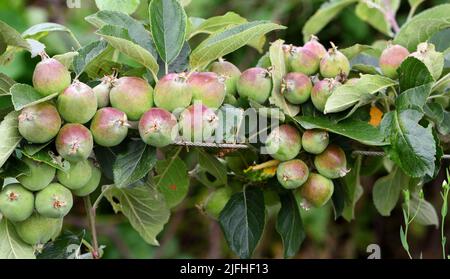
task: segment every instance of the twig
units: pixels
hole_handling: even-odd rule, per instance
[[[92,239],[92,243],[93,249],[92,254],[94,259],[98,259],[100,258],[98,241],[97,238],[97,233],[95,221],[96,212],[92,205],[90,198],[90,196],[87,196],[83,198],[87,215],[88,215],[89,224],[91,231]]]

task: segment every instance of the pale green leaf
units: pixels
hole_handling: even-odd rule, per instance
[[[430,38],[437,32],[446,28],[450,27],[450,4],[442,4],[426,10],[415,16],[408,22],[403,25],[394,40],[394,44],[399,44],[406,47],[411,51],[415,51],[418,44],[426,41]]]
[[[127,14],[131,14],[135,12],[138,7],[140,3],[140,0],[95,0],[95,2],[99,10],[119,11]]]
[[[0,167],[2,167],[6,161],[14,151],[15,149],[22,139],[21,135],[19,134],[18,127],[18,118],[19,112],[12,111],[6,116],[0,124]]]
[[[55,93],[45,97],[38,93],[32,86],[25,84],[21,84],[17,83],[11,87],[10,92],[12,99],[13,104],[16,111],[20,110],[26,107],[32,106],[55,98],[60,92],[55,92]]]
[[[385,89],[396,84],[396,82],[386,77],[378,75],[362,75],[356,82],[355,84],[345,84],[336,88],[333,93],[328,99],[326,103],[324,113],[334,113],[342,111],[347,109],[354,105],[368,96],[372,95]]]
[[[1,218],[0,225],[0,259],[35,259],[34,251],[32,247],[22,241],[16,232],[14,227],[12,223],[5,218]]]
[[[269,99],[270,103],[278,107],[286,114],[292,117],[296,116],[300,111],[300,106],[291,104],[285,99],[281,93],[281,82],[283,78],[286,74],[286,68],[284,54],[282,48],[284,41],[282,40],[278,40],[272,44],[269,50],[270,59],[272,67],[272,78],[273,84],[271,96]]]
[[[238,25],[221,32],[212,35],[198,46],[192,53],[190,59],[190,63],[191,67],[196,68],[206,65],[220,57],[224,56],[234,51],[271,31],[285,28],[283,26],[266,21],[255,21]]]

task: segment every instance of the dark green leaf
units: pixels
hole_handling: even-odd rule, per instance
[[[65,231],[53,241],[49,242],[44,245],[42,252],[38,254],[37,259],[76,259],[80,251],[82,239],[84,238],[85,233],[84,229],[81,233],[75,234],[69,231]]]
[[[108,67],[111,63],[107,62],[108,58],[112,58],[112,55],[114,51],[112,47],[108,46],[107,42],[100,40],[91,43],[78,50],[78,55],[74,59],[73,64],[75,73],[78,75],[86,71],[90,77],[102,76],[102,73],[111,74],[112,70]]]
[[[152,0],[149,6],[150,24],[153,37],[156,47],[161,58],[168,64],[174,61],[179,54],[185,42],[186,35],[187,17],[185,12],[179,1],[175,0]]]
[[[418,124],[424,114],[416,110],[409,109],[399,112],[389,112],[384,117],[381,125],[384,129],[386,134],[389,138],[391,144],[387,149],[390,158],[407,174],[412,177],[422,177],[426,175],[433,176],[435,165],[435,159],[436,149],[431,127],[425,128]]]
[[[359,120],[347,119],[343,121],[338,122],[330,120],[322,116],[298,116],[294,118],[303,128],[308,129],[312,129],[317,128],[326,130],[331,132],[337,134],[353,139],[362,143],[373,146],[381,146],[389,144],[384,141],[384,137],[380,130],[376,128],[365,122]]]
[[[16,178],[23,175],[30,175],[30,170],[29,166],[22,161],[18,159],[15,157],[11,157],[5,164],[1,170],[0,168],[0,177],[2,178],[6,178],[10,177],[12,178]]]
[[[128,145],[127,152],[119,153],[113,167],[114,181],[115,185],[119,188],[123,188],[138,181],[146,176],[149,172],[155,165],[157,160],[156,155],[156,149],[148,145],[141,141],[131,141]]]
[[[432,83],[428,83],[412,88],[410,88],[401,93],[396,100],[396,110],[401,111],[408,109],[415,109],[419,111],[423,111],[423,107],[424,107],[430,94],[431,90]]]
[[[250,258],[260,239],[265,226],[265,214],[264,197],[262,191],[257,188],[245,188],[243,192],[234,194],[221,212],[219,217],[219,221],[229,246],[233,252],[237,254],[241,258]]]
[[[108,189],[105,194],[106,197],[113,207],[113,208],[116,213],[121,212],[126,216],[132,226],[146,242],[152,245],[159,245],[156,237],[163,229],[164,225],[169,221],[170,211],[164,199],[164,196],[149,184],[139,183],[138,186],[131,188],[121,188],[113,187]]]
[[[375,182],[373,190],[373,199],[375,206],[379,213],[383,216],[390,216],[391,212],[395,207],[399,199],[400,195],[401,189],[407,188],[409,181],[409,177],[404,174],[400,169],[395,167],[392,172],[388,175],[380,178]]]
[[[99,29],[106,25],[112,25],[120,27],[126,29],[131,40],[135,43],[139,45],[151,53],[154,57],[158,56],[156,50],[150,34],[145,28],[143,23],[139,21],[128,15],[118,11],[110,11],[104,10],[96,13],[85,18],[87,21],[95,26]]]
[[[399,77],[400,91],[402,92],[408,89],[412,88],[433,82],[434,80],[426,65],[418,59],[413,57],[409,57],[402,63],[398,69]]]
[[[345,195],[345,206],[341,215],[349,222],[355,218],[355,206],[357,202],[363,194],[363,189],[361,185],[360,177],[360,173],[362,161],[362,156],[358,156],[354,164],[351,168],[349,173],[344,177],[340,179],[342,184]]]
[[[293,192],[290,191],[280,194],[281,208],[278,214],[276,228],[281,237],[283,242],[284,252],[284,257],[287,258],[294,256],[298,251],[302,243],[305,238],[305,233],[301,216],[298,204]]]
[[[427,201],[418,197],[417,194],[412,194],[410,202],[410,215],[412,216],[416,215],[414,221],[422,225],[430,226],[433,225],[438,229],[439,223],[439,219],[436,211],[433,205]]]
[[[156,171],[158,175],[154,177],[154,182],[155,186],[164,196],[168,206],[172,208],[176,206],[182,202],[188,193],[189,187],[189,181],[188,170],[186,164],[176,155],[165,160],[159,161],[156,164]]]
[[[222,163],[214,156],[202,150],[199,150],[198,155],[198,160],[201,167],[209,173],[216,178],[218,185],[227,185],[227,172],[226,165]]]

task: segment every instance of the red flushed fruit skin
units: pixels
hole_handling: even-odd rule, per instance
[[[295,47],[291,49],[290,64],[290,68],[293,72],[297,72],[302,73],[306,75],[312,75],[318,72],[319,68],[320,58],[310,51],[302,47]]]
[[[212,63],[210,67],[210,72],[214,72],[225,79],[226,91],[227,94],[230,95],[235,96],[237,92],[236,85],[237,85],[237,81],[241,75],[241,71],[233,64],[227,61],[220,60],[220,61]]]
[[[329,135],[327,131],[318,129],[310,129],[312,130],[307,130],[303,133],[302,138],[302,145],[303,149],[309,153],[314,154],[319,154],[323,152],[327,147],[329,143]]]
[[[338,145],[331,144],[320,154],[315,156],[314,164],[319,173],[327,178],[334,179],[345,176],[348,172],[347,168],[347,164],[345,152]]]
[[[128,132],[128,128],[127,117],[125,113],[117,109],[108,107],[98,110],[93,119],[91,123],[90,129],[92,133],[94,141],[98,144],[105,147],[112,147],[117,145],[121,143],[126,137]]]
[[[379,64],[382,71],[384,75],[390,78],[397,78],[397,70],[401,63],[409,56],[409,51],[405,48],[399,45],[391,45],[386,48],[382,53],[380,57]]]
[[[299,191],[304,200],[301,205],[305,208],[309,208],[310,206],[317,207],[321,207],[327,203],[330,199],[334,191],[334,186],[333,181],[319,174],[315,173],[310,173],[310,174],[306,182],[302,186]]]
[[[49,141],[57,135],[61,126],[61,119],[56,108],[52,105],[48,103],[41,103],[36,105],[24,108],[18,118],[18,128],[21,135],[28,141],[34,143],[45,143]]]
[[[55,143],[57,151],[63,158],[71,162],[78,162],[87,159],[92,151],[93,147],[93,138],[91,132],[84,126],[80,124],[66,124],[60,130],[56,139]]]
[[[58,96],[57,103],[58,110],[62,118],[66,121],[72,123],[78,123],[83,124],[89,122],[95,114],[97,110],[97,99],[93,90],[87,85],[79,81],[75,81],[74,83],[67,88]]]
[[[218,126],[218,117],[213,110],[200,103],[195,103],[189,107],[180,114],[179,127],[181,131],[181,135],[183,139],[187,141],[198,142],[205,142],[210,141],[215,131]]]
[[[36,66],[34,71],[32,80],[34,88],[42,95],[47,96],[55,93],[59,93],[69,86],[71,82],[71,77],[70,73],[64,65],[57,60],[52,58],[46,58],[39,62]]]
[[[331,95],[336,87],[342,84],[333,79],[326,78],[322,80],[321,80],[316,83],[312,89],[311,94],[311,99],[315,108],[322,112],[324,111],[326,103],[328,99]]]
[[[327,51],[325,47],[320,43],[319,42],[317,38],[313,37],[308,42],[304,44],[303,48],[315,54],[315,55],[321,59],[326,55]]]
[[[136,121],[149,109],[153,106],[153,89],[146,80],[136,77],[122,77],[113,82],[113,87],[110,92],[110,100],[111,106],[118,109],[126,114],[129,120]]]
[[[241,75],[237,83],[237,89],[239,96],[250,99],[260,104],[262,104],[266,102],[270,95],[272,90],[272,80],[269,71],[266,69],[258,67],[254,67],[246,70]]]
[[[299,153],[301,149],[301,136],[299,132],[295,127],[285,124],[273,129],[265,141],[267,153],[275,159],[282,161],[290,160],[296,157]]]
[[[283,162],[278,166],[277,171],[277,178],[279,182],[284,188],[289,189],[293,189],[299,187],[305,183],[309,175],[309,170],[307,165],[303,161],[298,159],[294,159],[289,161]]]
[[[187,83],[187,78],[185,74],[170,73],[165,76],[157,82],[154,92],[154,101],[156,106],[172,112],[178,109],[183,109],[189,106],[192,100],[192,93]]]
[[[159,147],[163,147],[173,143],[175,141],[178,134],[178,126],[176,117],[168,111],[160,108],[152,108],[144,114],[141,118],[139,122],[139,132],[141,137],[144,142],[152,146]]]
[[[309,100],[311,93],[312,83],[310,78],[304,74],[300,73],[288,73],[284,78],[282,82],[282,93],[289,102],[293,104],[300,104],[304,103]]]
[[[224,80],[220,78],[216,73],[212,72],[194,72],[189,75],[187,83],[192,93],[192,102],[202,102],[206,106],[212,108],[219,108],[223,103],[226,94],[226,90]]]

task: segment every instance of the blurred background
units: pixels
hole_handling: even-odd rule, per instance
[[[226,245],[221,231],[216,222],[203,214],[196,208],[208,191],[205,187],[192,187],[193,191],[190,198],[177,207],[165,229],[159,237],[161,247],[148,246],[120,215],[114,215],[107,201],[103,203],[98,215],[98,230],[101,244],[106,246],[104,258],[228,258],[233,256]],[[307,233],[307,237],[297,257],[302,258],[365,258],[369,255],[366,251],[368,245],[374,243],[380,245],[382,258],[407,258],[406,252],[401,248],[399,229],[403,219],[400,206],[394,210],[392,216],[388,218],[382,217],[376,212],[370,194],[375,178],[386,174],[381,171],[374,176],[362,178],[365,193],[356,205],[356,219],[349,223],[342,219],[334,220],[334,214],[331,206],[302,212]],[[250,20],[266,19],[285,25],[288,29],[269,35],[268,42],[281,37],[288,43],[302,45],[302,28],[307,19],[325,2],[320,0],[193,0],[186,8],[188,16],[207,18],[233,11]],[[98,11],[93,0],[81,0],[81,8],[68,9],[65,0],[1,0],[0,5],[0,19],[22,32],[32,25],[43,22],[55,22],[68,26],[83,45],[98,39],[93,33],[94,28],[83,18]],[[330,41],[342,48],[358,43],[367,44],[386,37],[357,17],[354,12],[354,7],[346,9],[322,31],[318,35],[321,41],[328,46]],[[422,252],[424,258],[441,258],[440,234],[439,229],[412,224],[410,235],[411,250],[416,257]],[[269,208],[270,215],[264,236],[255,254],[256,258],[283,258],[282,242],[275,229],[276,208]],[[35,63],[40,59],[31,59],[29,53],[22,51],[8,67],[0,66],[0,71],[10,76],[18,82],[29,83]],[[72,40],[65,34],[55,33],[44,39],[49,55],[64,53],[74,48]],[[254,48],[246,47],[226,58],[243,69],[254,65],[261,55]],[[88,227],[81,202],[74,213],[67,217],[65,222],[70,230],[77,233]],[[426,199],[436,206],[439,211],[442,202],[439,193],[444,175],[442,171],[437,180],[425,186]],[[148,0],[141,0],[141,6],[133,16],[144,21],[148,18]],[[402,1],[397,17],[399,24],[404,23],[409,11],[408,1]],[[446,2],[446,0],[427,0],[419,7],[418,11]]]

